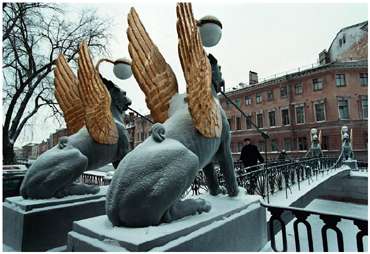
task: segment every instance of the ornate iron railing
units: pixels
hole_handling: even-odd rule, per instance
[[[234,166],[237,178],[238,185],[246,189],[247,193],[252,195],[256,194],[261,196],[269,202],[269,197],[275,193],[275,192],[285,190],[286,198],[288,198],[288,190],[291,194],[291,186],[297,184],[299,191],[301,182],[307,180],[309,184],[314,178],[318,179],[318,176],[334,169],[333,165],[337,162],[337,158],[325,157],[320,158],[302,159],[291,162],[283,161],[269,162],[267,169],[264,168],[264,164],[260,164],[255,166],[243,168],[241,164],[237,162]],[[206,189],[206,180],[202,171],[200,171],[192,185],[191,188],[194,194],[198,194],[200,189]],[[217,169],[219,184],[224,185],[224,180],[222,175]]]
[[[307,219],[309,216],[316,215],[323,221],[324,225],[321,229],[321,235],[323,246],[323,251],[328,252],[328,229],[332,229],[336,233],[338,251],[343,252],[344,250],[343,234],[341,230],[337,225],[341,220],[351,220],[355,226],[356,225],[359,231],[357,232],[356,237],[357,250],[360,252],[364,252],[364,237],[368,235],[368,221],[364,219],[355,217],[323,212],[312,211],[305,209],[289,207],[274,206],[261,202],[261,206],[266,207],[271,214],[268,225],[271,242],[271,247],[275,252],[281,251],[285,252],[288,251],[287,236],[286,224],[283,219],[284,213],[290,212],[293,216],[294,221],[293,226],[294,235],[296,251],[301,251],[301,247],[300,236],[298,228],[299,223],[305,226],[307,234],[308,248],[310,252],[314,251],[312,228],[311,224]],[[276,246],[276,241],[275,237],[278,230],[281,230],[282,234],[282,250],[278,250]],[[275,222],[278,222],[279,229],[275,228]]]

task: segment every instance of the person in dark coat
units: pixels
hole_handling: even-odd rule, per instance
[[[283,161],[284,161],[288,159],[288,155],[284,149],[280,152],[280,153],[278,157],[278,160]]]
[[[243,163],[245,167],[248,167],[257,165],[257,161],[259,161],[261,163],[265,162],[264,161],[264,159],[258,150],[257,146],[253,145],[248,137],[245,140],[244,138],[245,143],[244,147],[243,147],[241,152],[240,159]]]

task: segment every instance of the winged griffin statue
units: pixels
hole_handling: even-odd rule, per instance
[[[63,112],[67,127],[70,136],[61,138],[56,146],[41,155],[29,168],[20,188],[21,195],[27,199],[35,199],[57,197],[62,197],[68,195],[91,194],[99,191],[99,187],[74,182],[84,171],[96,169],[112,162],[115,167],[128,151],[128,135],[123,123],[122,114],[132,102],[126,96],[126,92],[122,91],[110,81],[104,79],[93,65],[86,43],[82,42],[80,46],[78,65],[78,78],[76,78],[66,61],[63,55],[59,56],[56,63],[55,76],[55,96]]]
[[[352,143],[351,145],[353,135],[352,132],[353,129],[352,128],[349,132],[349,128],[346,126],[342,126],[341,131],[342,149],[339,160],[348,160],[354,159],[354,154],[352,148]]]
[[[197,25],[193,15],[190,3],[178,3],[177,8],[177,31],[179,40],[178,51],[187,86],[186,94],[178,94],[178,90],[176,78],[172,70],[147,33],[135,9],[131,8],[128,18],[129,26],[127,32],[129,43],[129,52],[131,56],[133,73],[140,87],[146,95],[146,103],[156,124],[152,127],[150,136],[126,156],[120,163],[114,175],[107,194],[106,209],[108,217],[114,226],[143,227],[172,221],[190,215],[203,212],[207,212],[212,208],[204,199],[189,199],[181,200],[181,196],[189,188],[200,168],[204,170],[210,194],[216,195],[222,192],[217,179],[214,167],[213,160],[218,160],[222,172],[226,181],[226,188],[229,196],[237,196],[238,190],[230,148],[230,128],[225,114],[220,105],[212,79],[214,75],[219,75],[219,67],[216,62],[211,65],[203,48]]]
[[[322,157],[323,154],[321,148],[321,139],[322,135],[321,131],[317,132],[319,131],[315,128],[312,128],[310,133],[311,135],[311,145],[305,157],[314,157],[312,158]]]

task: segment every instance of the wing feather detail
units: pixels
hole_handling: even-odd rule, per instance
[[[85,123],[90,135],[97,143],[104,144],[115,144],[118,140],[118,131],[110,109],[111,103],[111,97],[106,87],[100,77],[98,72],[93,65],[93,64],[86,42],[81,42],[78,63],[79,68],[78,73],[79,86],[78,87],[79,94],[85,110]]]
[[[56,67],[54,71],[54,75],[55,77],[54,81],[55,85],[55,96],[64,114],[64,118],[67,126],[68,134],[71,135],[75,133],[83,127],[85,123],[84,118],[85,113],[82,102],[79,97],[78,86],[78,81],[76,77],[69,66],[63,54],[58,56],[56,63]]]
[[[188,105],[191,116],[196,129],[204,136],[209,138],[220,137],[222,130],[222,121],[220,109],[212,95],[212,70],[206,53],[203,48],[198,28],[192,12],[191,3],[177,3],[177,30],[179,41],[178,48],[180,61],[181,63],[187,85],[187,91]]]
[[[128,16],[128,25],[127,34],[129,42],[129,53],[132,59],[132,70],[135,78],[146,97],[146,103],[151,113],[151,115],[154,121],[162,123],[168,118],[168,113],[170,101],[173,95],[178,92],[178,87],[176,78],[171,68],[167,63],[155,44],[153,42],[146,31],[137,13],[132,7]]]

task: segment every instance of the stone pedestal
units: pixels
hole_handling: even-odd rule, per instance
[[[348,166],[352,169],[350,170],[358,170],[357,161],[358,160],[353,160],[350,159],[343,161],[343,164]]]
[[[67,233],[72,229],[73,221],[84,219],[105,214],[105,197],[107,190],[107,186],[103,186],[99,193],[92,195],[70,196],[59,199],[56,198],[43,200],[26,200],[19,196],[7,198],[3,204],[3,243],[9,248],[19,251],[45,251],[60,246],[65,245],[67,240]]]
[[[68,234],[68,238],[67,251],[154,251],[158,252],[167,251],[190,251],[194,252],[201,251],[258,251],[267,243],[266,220],[266,214],[265,209],[261,207],[257,196],[241,195],[236,198],[231,198],[227,196],[219,196],[215,197],[208,195],[202,195],[200,196],[212,204],[212,208],[210,212],[186,217],[171,223],[165,223],[158,226],[153,226],[141,228],[135,228],[113,227],[106,215],[96,217],[75,222],[73,226],[73,231]]]

